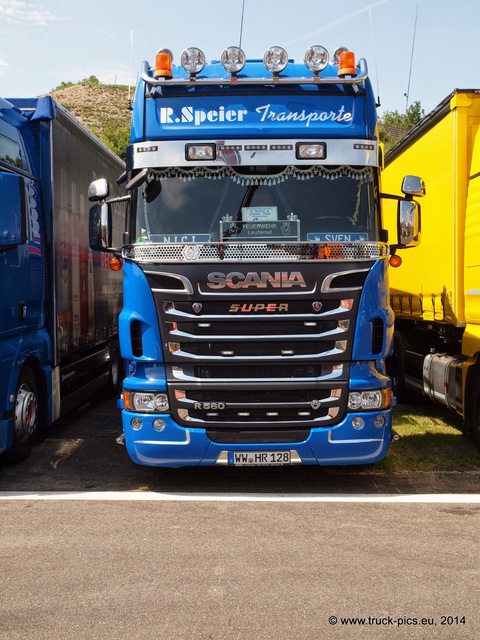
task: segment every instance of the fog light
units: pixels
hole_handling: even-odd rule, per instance
[[[340,60],[340,55],[343,53],[348,51],[348,48],[344,46],[340,46],[335,49],[332,59],[332,63],[336,65],[338,65]]]
[[[187,144],[185,156],[187,161],[204,161],[215,160],[216,155],[215,150],[216,148],[214,144],[206,144],[202,145],[196,144]]]
[[[264,55],[264,63],[267,69],[268,70],[275,75],[279,74],[280,72],[284,70],[288,63],[288,56],[285,50],[282,47],[276,46],[268,48]]]
[[[245,54],[242,49],[233,46],[225,49],[221,56],[221,62],[226,71],[232,74],[235,74],[241,71],[245,65],[246,59]]]
[[[141,429],[143,425],[142,420],[139,418],[136,417],[132,419],[130,423],[131,424],[131,428],[136,431]]]
[[[195,47],[191,47],[183,51],[181,58],[181,64],[184,70],[192,76],[195,76],[203,70],[206,61],[204,53],[199,49]]]
[[[327,67],[329,60],[329,55],[327,50],[323,46],[315,45],[306,50],[304,61],[309,70],[316,74],[317,74],[321,71]]]
[[[154,420],[152,424],[154,429],[159,432],[163,430],[165,427],[165,421],[159,418],[158,418]]]
[[[310,143],[297,143],[296,148],[296,155],[297,159],[326,159],[326,142],[312,142]]]
[[[375,427],[380,428],[382,428],[385,424],[385,419],[383,415],[377,415],[374,420],[374,423]]]
[[[364,419],[360,417],[356,417],[352,419],[352,425],[354,429],[359,430],[363,428],[365,424]]]

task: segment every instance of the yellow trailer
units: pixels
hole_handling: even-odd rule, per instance
[[[386,154],[382,190],[391,193],[397,193],[406,170],[423,176],[427,187],[421,206],[421,242],[415,250],[401,252],[403,262],[399,268],[390,269],[391,302],[395,315],[394,354],[390,361],[390,368],[399,394],[406,389],[413,389],[461,414],[466,430],[472,430],[480,449],[480,132],[480,90],[455,90]],[[384,223],[394,236],[394,221],[388,202],[384,200]]]

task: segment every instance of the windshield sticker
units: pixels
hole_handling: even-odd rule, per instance
[[[250,207],[242,207],[242,219],[247,222],[255,222],[274,221],[278,220],[278,208],[275,206],[252,206]]]
[[[307,241],[322,242],[364,242],[368,241],[368,234],[364,233],[354,232],[355,233],[348,232],[346,233],[342,232],[334,232],[330,233],[307,233]]]

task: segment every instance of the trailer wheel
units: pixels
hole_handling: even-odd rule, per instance
[[[40,411],[38,390],[35,378],[30,369],[26,368],[21,372],[18,382],[15,395],[14,414],[14,424],[11,447],[5,455],[6,460],[13,463],[17,463],[26,459],[30,454],[38,434],[40,418]]]

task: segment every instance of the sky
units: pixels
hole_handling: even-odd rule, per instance
[[[0,0],[0,97],[34,97],[48,93],[65,81],[76,83],[93,75],[105,84],[135,84],[144,59],[153,65],[156,52],[162,48],[170,48],[177,63],[184,49],[191,46],[202,48],[208,60],[218,59],[226,46],[241,45],[248,58],[262,58],[268,46],[279,45],[285,48],[291,58],[301,62],[308,46],[322,44],[331,54],[340,44],[355,52],[357,58],[365,58],[376,95],[380,100],[379,114],[389,111],[403,112],[417,100],[427,114],[456,88],[465,89],[480,88],[480,0],[307,0],[139,0],[138,4],[121,0]]]

